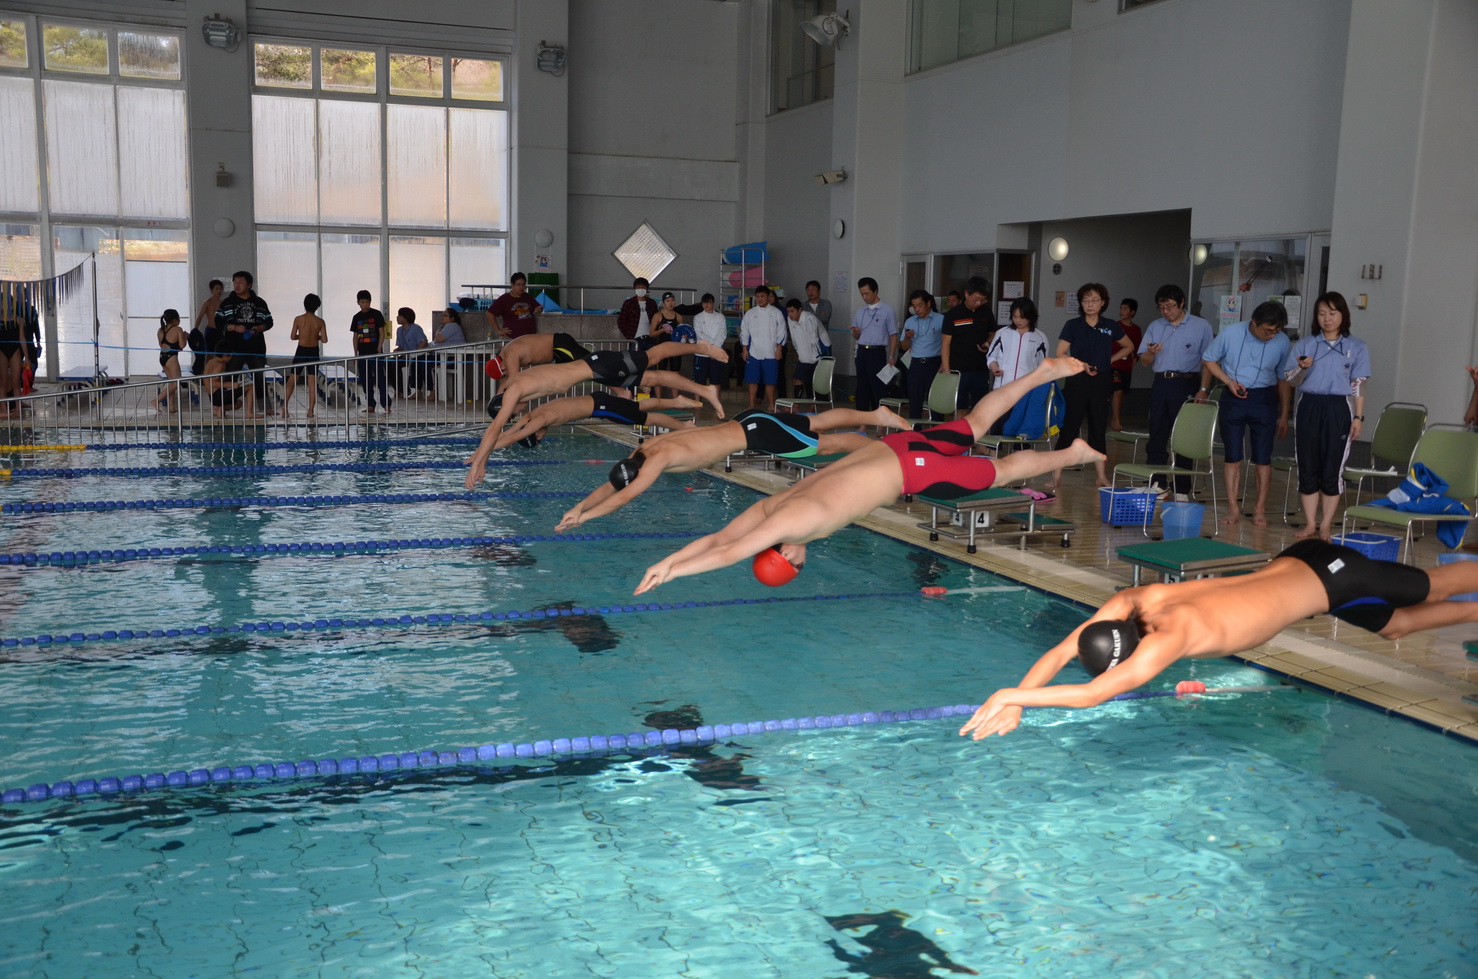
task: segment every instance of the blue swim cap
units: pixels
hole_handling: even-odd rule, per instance
[[[1127,659],[1133,652],[1141,638],[1135,624],[1128,620],[1100,620],[1087,625],[1079,635],[1078,645],[1080,662],[1090,675],[1097,676]]]

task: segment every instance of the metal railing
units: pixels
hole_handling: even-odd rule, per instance
[[[536,296],[545,291],[560,293],[562,309],[570,313],[601,313],[619,308],[622,302],[632,294],[631,285],[586,285],[562,284],[528,284],[529,294]],[[478,300],[478,309],[485,309],[493,301],[511,288],[511,284],[462,284],[459,299],[466,297]],[[657,301],[664,292],[673,292],[679,304],[686,305],[695,304],[699,295],[712,289],[699,290],[693,287],[678,287],[667,285],[649,285],[648,296]],[[578,294],[578,303],[572,306],[563,299],[572,293]],[[602,305],[591,307],[589,301],[600,301]]]
[[[134,443],[176,444],[187,441],[242,442],[326,438],[344,440],[415,438],[437,430],[481,431],[489,421],[486,406],[498,387],[485,373],[485,365],[507,342],[496,340],[378,356],[326,359],[314,365],[312,385],[304,375],[295,378],[291,400],[286,400],[287,381],[294,368],[286,358],[264,369],[124,383],[69,381],[43,384],[44,391],[2,402],[11,417],[0,419],[0,444],[7,446],[69,446]],[[0,468],[52,463],[11,450],[10,463],[0,456]],[[628,340],[581,340],[588,349],[626,349]],[[387,413],[380,404],[379,379],[382,374],[392,406]],[[600,388],[595,382],[582,382],[569,393],[583,394]],[[376,412],[367,414],[367,394],[374,395]],[[314,418],[308,418],[311,393]],[[246,391],[252,391],[250,413]]]

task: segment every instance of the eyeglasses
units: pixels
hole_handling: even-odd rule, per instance
[[[1171,301],[1157,303],[1157,308],[1162,312],[1167,312],[1179,308],[1180,303]]]

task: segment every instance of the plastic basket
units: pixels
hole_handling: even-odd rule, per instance
[[[1439,554],[1438,560],[1439,564],[1448,564],[1460,562],[1471,562],[1478,561],[1478,554],[1462,553]],[[1465,593],[1452,595],[1448,600],[1471,602],[1478,601],[1478,592]]]
[[[1163,523],[1163,539],[1169,540],[1200,537],[1205,513],[1205,506],[1197,503],[1167,501],[1161,507],[1161,516]]]
[[[1122,489],[1116,490],[1109,487],[1099,487],[1101,522],[1116,526],[1146,523],[1154,519],[1156,505],[1158,501],[1155,492],[1142,489]]]
[[[1348,547],[1358,551],[1368,558],[1394,562],[1398,560],[1402,542],[1401,538],[1365,532],[1358,532],[1332,538],[1332,543]]]

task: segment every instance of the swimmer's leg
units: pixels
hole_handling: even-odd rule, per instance
[[[818,436],[818,445],[817,450],[819,454],[826,455],[849,453],[873,443],[873,439],[861,434],[847,432],[845,433],[823,433]]]
[[[977,440],[988,433],[995,422],[1006,415],[1019,400],[1040,385],[1085,371],[1087,365],[1071,357],[1047,358],[1032,372],[993,390],[979,400],[966,416]]]
[[[1478,592],[1478,561],[1460,561],[1441,565],[1426,570],[1430,588],[1427,598],[1427,602],[1435,602],[1447,599],[1454,595]]]
[[[654,365],[666,359],[692,354],[710,357],[722,363],[728,363],[728,355],[722,348],[703,342],[688,344],[671,341],[666,341],[647,348],[648,365]]]
[[[833,408],[818,413],[810,417],[810,427],[813,432],[821,432],[839,429],[855,429],[865,427],[891,428],[901,430],[909,430],[911,426],[908,421],[886,407],[880,407],[875,410],[866,412],[853,409]]]
[[[1425,631],[1452,625],[1478,622],[1478,602],[1430,601],[1421,604],[1392,610],[1389,620],[1378,632],[1384,638],[1397,639],[1415,632]]]
[[[1081,439],[1076,439],[1067,448],[1051,451],[1018,451],[993,460],[996,468],[996,484],[1001,485],[1022,482],[1035,476],[1066,467],[1104,460],[1105,456],[1094,449]]]
[[[719,399],[719,391],[716,385],[700,385],[677,373],[663,370],[646,370],[639,381],[642,387],[662,386],[689,394],[707,401],[713,407],[719,420],[726,417]],[[690,344],[683,344],[672,343],[671,346],[693,346]]]

